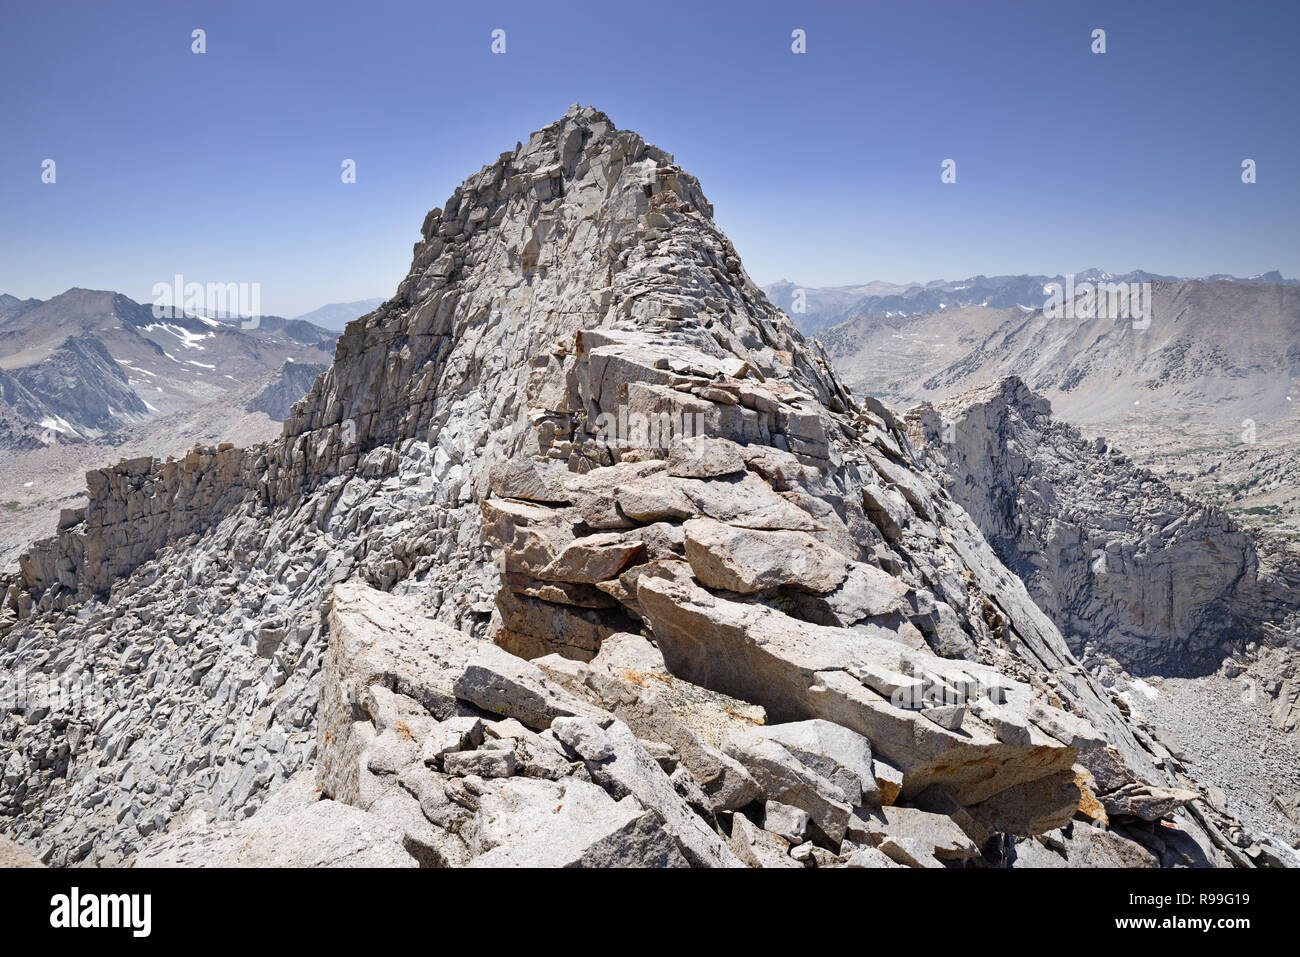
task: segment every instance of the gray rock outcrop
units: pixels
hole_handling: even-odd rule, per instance
[[[909,433],[954,499],[964,507],[1004,562],[1023,580],[1037,604],[1052,617],[1076,654],[1103,653],[1134,674],[1201,674],[1217,669],[1225,657],[1249,641],[1278,642],[1300,632],[1300,595],[1284,581],[1261,575],[1254,538],[1221,509],[1186,498],[1100,440],[1084,441],[1075,428],[1052,419],[1050,404],[1013,376],[908,414]]]
[[[181,462],[135,461],[89,474],[90,505],[54,538],[35,544],[4,588],[0,668],[38,683],[76,680],[97,693],[89,711],[26,698],[0,725],[0,826],[52,863],[185,862],[256,862],[296,814],[354,834],[355,811],[420,865],[841,865],[850,860],[934,867],[974,861],[1002,835],[1037,836],[1080,814],[1102,820],[1106,795],[1178,786],[1114,701],[1083,672],[1057,628],[938,480],[923,470],[895,413],[872,398],[858,401],[749,279],[696,181],[666,154],[592,109],[576,108],[473,176],[425,219],[409,275],[382,308],[348,325],[330,367],[294,407],[279,441],[248,449],[197,450]],[[1213,833],[1177,799],[1161,813],[1183,842],[1163,862],[1228,863]],[[329,801],[293,808],[272,799],[311,776]]]

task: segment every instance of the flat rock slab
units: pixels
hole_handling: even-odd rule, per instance
[[[669,452],[667,463],[668,474],[676,477],[709,478],[743,472],[746,468],[745,449],[728,439],[709,437],[692,437],[674,445]]]
[[[761,530],[740,528],[710,519],[696,519],[685,523],[685,553],[696,578],[706,587],[744,594],[749,594],[784,586],[793,586],[816,593],[830,592],[844,580],[848,564],[847,559],[806,532],[783,530]]]
[[[245,822],[202,825],[163,836],[138,854],[136,867],[418,867],[417,861],[404,849],[402,830],[376,816],[340,802],[324,800],[284,812],[259,813]]]
[[[596,785],[573,778],[550,781],[526,778],[514,778],[486,783],[474,821],[464,829],[474,858],[471,867],[685,867],[689,864],[663,826],[662,819],[629,795],[617,802]]]
[[[997,694],[1002,714],[1021,715],[1033,696],[1030,688],[975,662],[946,660],[890,640],[888,631],[822,627],[794,619],[773,609],[726,600],[687,582],[642,576],[637,583],[638,599],[671,672],[689,681],[763,705],[777,722],[821,718],[854,730],[869,740],[874,751],[904,772],[903,797],[939,782],[963,805],[978,804],[1015,785],[1071,769],[1078,753],[1026,721],[1015,726],[1016,738],[1006,742],[968,708],[960,730],[945,729],[914,710],[896,705],[853,675],[872,667],[911,675],[964,694]]]
[[[576,539],[568,544],[555,559],[537,573],[538,578],[557,582],[594,584],[614,578],[627,567],[634,557],[644,551],[644,542],[630,541],[615,533],[607,532],[590,535]]]
[[[457,697],[492,713],[516,719],[536,731],[548,728],[556,717],[601,714],[600,710],[573,695],[548,679],[537,666],[487,642],[480,642],[454,682],[454,690]]]
[[[1165,817],[1180,807],[1200,797],[1197,792],[1185,789],[1169,788],[1133,783],[1102,796],[1101,800],[1108,815],[1129,815],[1147,821],[1155,821]]]
[[[925,847],[928,853],[941,860],[964,860],[980,856],[979,848],[950,817],[913,808],[893,806],[874,811],[858,810],[848,830],[851,839],[878,848],[886,838],[892,838],[898,841],[914,841]]]

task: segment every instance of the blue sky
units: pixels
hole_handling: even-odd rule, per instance
[[[1300,125],[1297,121],[1299,4],[1174,2],[915,2],[791,3],[656,0],[652,3],[252,2],[0,2],[0,291],[45,298],[73,285],[115,289],[145,302],[158,281],[259,282],[264,312],[295,315],[324,303],[390,295],[406,271],[421,221],[460,181],[577,102],[594,105],[676,156],[701,182],[752,276],[763,283],[784,277],[811,286],[881,279],[908,281],[1002,273],[1061,273],[1090,267],[1178,274],[1300,272]],[[1242,185],[1239,164],[1256,159],[1258,183]],[[506,30],[507,54],[490,53],[492,29]],[[1090,53],[1092,29],[1106,29],[1107,53]],[[339,182],[344,158],[357,162],[357,184]],[[957,183],[940,183],[941,161],[957,161]],[[207,53],[190,53],[194,28],[207,30]],[[789,50],[794,28],[807,31],[807,54]],[[40,182],[45,158],[57,162],[57,183]]]

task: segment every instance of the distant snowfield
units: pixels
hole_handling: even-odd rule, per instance
[[[55,416],[43,418],[39,423],[42,429],[50,429],[61,433],[76,434],[75,429],[65,420],[61,417]]]
[[[148,332],[159,330],[167,332],[179,339],[182,346],[186,348],[196,349],[201,351],[205,348],[200,344],[203,340],[215,337],[215,332],[204,334],[194,333],[181,327],[166,323],[153,323],[144,327],[143,331]],[[209,319],[204,322],[210,322],[214,325],[219,325]]]

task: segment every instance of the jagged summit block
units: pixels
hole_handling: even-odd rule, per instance
[[[52,859],[128,860],[154,830],[174,828],[181,808],[245,816],[281,781],[316,774],[324,793],[396,824],[408,851],[427,864],[536,860],[536,808],[579,793],[592,824],[548,862],[733,864],[754,859],[813,860],[753,824],[724,825],[765,802],[818,808],[816,855],[829,864],[857,828],[849,818],[881,788],[840,789],[780,746],[739,747],[736,723],[830,719],[866,739],[899,798],[1025,835],[1066,822],[1080,804],[1078,761],[1111,789],[1167,782],[1123,715],[1081,672],[1058,632],[948,494],[922,470],[894,413],[874,399],[857,400],[747,276],[696,181],[665,154],[591,108],[576,108],[470,178],[425,219],[409,275],[383,307],[347,326],[331,365],[286,420],[282,439],[256,449],[197,452],[183,463],[137,462],[91,474],[92,500],[82,523],[33,548],[6,597],[10,636],[0,666],[69,664],[73,647],[120,684],[115,713],[51,760],[54,718],[27,721],[8,739],[0,806]],[[630,643],[652,669],[613,662]],[[154,789],[100,787],[149,773]],[[761,548],[782,548],[791,559],[778,569]],[[1185,819],[1190,847],[1210,842]]]
[[[709,380],[741,354],[759,376],[785,378],[815,401],[830,402],[838,391],[819,362],[797,347],[798,335],[744,275],[734,249],[717,228],[697,180],[632,132],[617,130],[602,112],[576,108],[465,182],[445,204],[426,217],[411,269],[392,300],[370,317],[351,324],[339,344],[335,365],[298,407],[285,429],[287,442],[297,447],[304,436],[333,431],[352,420],[356,448],[437,432],[455,411],[472,411],[484,419],[477,445],[457,453],[510,456],[538,450],[537,424],[529,420],[526,396],[549,389],[545,404],[557,417],[585,410],[584,396],[557,392],[568,356],[556,353],[564,342],[571,351],[587,350],[600,368],[592,411],[614,411],[630,398],[620,373],[641,354],[664,366],[663,373],[695,361]],[[306,463],[347,459],[349,448],[318,441],[302,445]],[[670,376],[662,374],[640,384],[648,403]],[[579,342],[578,332],[600,330]],[[277,484],[290,480],[276,468]]]

